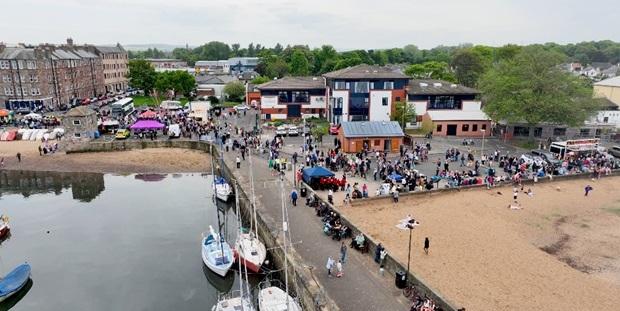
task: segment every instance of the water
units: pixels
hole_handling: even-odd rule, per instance
[[[217,301],[218,292],[238,288],[234,271],[229,272],[228,277],[223,279],[209,271],[202,262],[200,250],[201,234],[207,230],[210,223],[217,231],[217,211],[212,201],[211,176],[198,174],[138,175],[125,176],[84,173],[80,174],[0,171],[0,213],[10,216],[11,237],[0,244],[0,275],[4,275],[17,265],[26,261],[32,265],[32,282],[18,296],[0,304],[0,310],[31,310],[207,310]],[[226,219],[230,244],[234,241],[237,226],[233,209],[229,208]]]

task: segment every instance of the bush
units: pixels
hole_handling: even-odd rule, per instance
[[[217,97],[213,96],[209,96],[208,99],[209,100],[211,104],[217,104],[219,103],[219,99]]]

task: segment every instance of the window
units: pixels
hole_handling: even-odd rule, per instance
[[[478,132],[478,124],[473,124],[472,127],[472,131],[476,132],[477,130]]]
[[[436,132],[442,132],[442,125],[440,124],[438,124],[436,128]]]
[[[73,120],[73,125],[81,125],[81,124],[80,120]]]
[[[392,81],[388,81],[384,82],[384,89],[389,90],[395,89],[394,88],[394,82]]]
[[[482,124],[481,128],[482,130],[486,130],[486,124]]]
[[[3,82],[11,82],[11,76],[9,75],[4,75],[2,78]]]
[[[36,62],[34,61],[27,61],[26,66],[27,64],[27,69],[36,69]]]
[[[345,82],[343,81],[336,81],[334,84],[334,89],[337,90],[342,90],[347,89],[347,86]]]
[[[0,61],[0,69],[8,69],[10,68],[10,64],[9,61]]]
[[[584,129],[580,129],[580,136],[585,137],[589,136],[590,134],[590,129],[586,129],[588,128]]]
[[[400,102],[401,101],[401,97],[396,97],[395,100],[396,102]]]
[[[382,105],[384,106],[388,106],[389,102],[389,98],[387,97],[383,97],[382,100]]]
[[[542,135],[542,129],[541,127],[537,127],[535,128],[534,129],[534,137],[541,137]]]
[[[74,137],[76,138],[80,138],[81,136],[81,134],[79,133],[74,133]]]
[[[37,88],[31,88],[31,95],[39,95],[41,94],[39,89]]]
[[[554,128],[553,133],[554,136],[562,136],[566,135],[566,128]]]
[[[374,146],[379,146],[380,144],[380,140],[374,140],[373,143]]]
[[[369,82],[356,82],[354,85],[354,93],[369,93]]]
[[[375,89],[375,83],[374,82],[370,82],[370,89]]]
[[[460,101],[455,100],[454,96],[434,96],[436,97],[429,99],[428,109],[460,109]]]
[[[13,88],[9,87],[5,87],[4,90],[4,94],[7,95],[14,95],[14,93]]]
[[[530,128],[529,127],[515,126],[513,130],[513,136],[518,137],[516,136],[523,137],[529,137]]]
[[[341,97],[339,97],[338,99],[337,97],[336,107],[334,108],[338,108],[342,109],[343,107],[343,100],[345,100]]]
[[[469,124],[463,124],[462,127],[462,131],[464,132],[468,132],[469,130]]]

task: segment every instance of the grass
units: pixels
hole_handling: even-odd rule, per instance
[[[157,99],[153,97],[149,96],[132,96],[134,102],[134,106],[137,107],[145,106],[154,107],[158,107],[161,102],[164,99],[160,99],[160,101],[157,101]],[[190,101],[186,98],[181,98],[179,100],[182,106],[184,106]]]

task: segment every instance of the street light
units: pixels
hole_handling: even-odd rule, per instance
[[[417,226],[421,224],[410,216],[412,215],[408,215],[407,217],[401,220],[400,221],[396,226],[398,228],[402,230],[409,230],[409,241],[407,269],[406,276],[406,280],[408,280],[409,273],[410,269],[410,262],[411,248],[412,234],[412,230]]]
[[[482,135],[482,141],[481,154],[481,158],[484,153],[484,148],[485,138],[485,134],[486,130],[485,129],[481,129]]]

